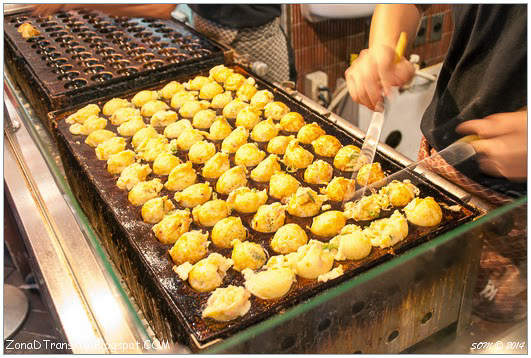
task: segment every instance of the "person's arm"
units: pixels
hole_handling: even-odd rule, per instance
[[[382,93],[387,93],[391,86],[400,86],[408,82],[414,74],[414,66],[403,57],[398,63],[394,63],[395,55],[395,47],[401,32],[407,32],[409,47],[414,41],[421,15],[421,11],[416,5],[402,4],[380,4],[376,6],[372,19],[368,49],[364,49],[345,73],[348,90],[353,100],[368,107],[372,110],[381,110],[380,104],[382,99]]]
[[[466,135],[473,134],[477,135],[481,138],[470,143],[474,148],[478,154],[478,163],[480,168],[483,172],[496,177],[504,177],[514,181],[525,181],[527,177],[527,110],[526,108],[519,111],[493,114],[481,119],[472,120],[466,121],[457,126],[456,131],[461,134]]]
[[[175,8],[176,4],[156,4],[152,5],[148,4],[140,4],[142,5],[130,4],[127,5],[123,4],[118,5],[110,4],[36,4],[33,11],[34,15],[47,16],[60,11],[65,11],[77,9],[97,10],[112,16],[145,17],[167,19],[171,19],[171,13]]]

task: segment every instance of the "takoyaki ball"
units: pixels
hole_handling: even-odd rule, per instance
[[[154,115],[156,113],[160,111],[166,110],[170,108],[165,102],[158,100],[151,100],[144,104],[141,109],[141,115],[146,117],[150,117]]]
[[[304,179],[306,183],[313,184],[327,184],[331,179],[333,175],[333,170],[332,166],[328,163],[322,160],[317,160],[311,164],[307,167],[304,173]]]
[[[149,200],[158,196],[158,193],[162,190],[163,186],[160,179],[156,178],[148,181],[143,181],[138,183],[133,186],[128,195],[128,199],[131,204],[135,206],[140,206]]]
[[[251,172],[250,176],[253,181],[265,183],[269,181],[272,175],[276,173],[281,171],[281,167],[277,155],[271,154],[264,160],[259,163]]]
[[[130,137],[134,136],[137,132],[146,127],[146,125],[141,117],[137,118],[134,118],[127,121],[123,123],[117,127],[117,130],[119,134],[125,137]]]
[[[168,151],[169,147],[168,140],[162,135],[158,135],[148,139],[139,151],[139,157],[144,160],[150,162],[154,161],[156,157],[160,154]]]
[[[247,182],[246,174],[247,172],[244,166],[236,166],[224,172],[219,178],[216,183],[216,191],[221,194],[228,194],[232,191],[236,189],[241,187],[246,186]]]
[[[265,266],[266,268],[271,269],[288,268],[293,271],[294,275],[296,272],[296,264],[299,258],[296,251],[288,254],[282,255],[271,256]]]
[[[192,208],[197,206],[203,204],[209,200],[212,194],[212,189],[209,183],[198,183],[187,187],[183,191],[175,193],[174,198],[178,204],[184,207],[188,208]]]
[[[331,210],[321,214],[313,219],[310,231],[314,234],[320,237],[331,237],[337,235],[340,231],[346,224],[346,218],[344,214],[340,211]]]
[[[142,117],[139,109],[131,107],[124,107],[116,110],[110,117],[111,124],[118,126],[132,119],[138,119],[142,120]]]
[[[329,135],[322,135],[317,139],[312,142],[312,145],[316,154],[325,157],[334,157],[342,146],[339,140],[333,136]]]
[[[261,205],[265,204],[268,198],[266,190],[259,191],[255,189],[251,189],[247,187],[241,187],[232,191],[229,195],[227,199],[227,203],[232,210],[235,210],[241,213],[252,213],[256,212]]]
[[[235,161],[236,165],[239,165],[249,167],[255,166],[259,163],[265,158],[266,154],[263,150],[262,152],[255,143],[246,143],[239,147],[235,154]]]
[[[155,159],[153,163],[153,170],[154,174],[161,175],[168,175],[177,165],[181,164],[181,160],[177,157],[170,153],[165,152],[158,155]]]
[[[206,133],[193,128],[191,129],[185,129],[181,134],[175,141],[176,146],[179,150],[183,151],[187,151],[195,144],[203,140]]]
[[[247,107],[249,105],[239,99],[234,99],[226,105],[223,109],[222,113],[225,118],[230,119],[235,119],[240,111]]]
[[[267,255],[263,248],[259,244],[247,241],[242,242],[239,240],[233,240],[233,248],[231,257],[233,262],[233,269],[240,272],[245,269],[249,269],[256,270],[262,267],[266,263],[267,259]]]
[[[225,139],[231,133],[233,129],[231,126],[224,117],[220,116],[211,124],[209,131],[209,134],[208,139],[217,141]]]
[[[131,150],[125,150],[118,153],[110,155],[107,161],[107,171],[111,174],[119,174],[128,166],[135,162],[135,157],[136,153]]]
[[[289,197],[296,192],[300,185],[300,183],[292,176],[286,173],[282,172],[277,172],[270,177],[269,186],[269,195],[276,199],[282,200]]]
[[[158,132],[151,126],[147,126],[147,127],[141,129],[134,134],[132,139],[132,143],[133,147],[135,150],[139,150],[144,147],[147,142],[148,139],[158,136]]]
[[[318,276],[317,279],[318,282],[326,282],[330,280],[336,279],[344,274],[343,265],[339,265],[326,273]]]
[[[173,204],[166,196],[149,199],[143,205],[141,211],[142,218],[145,223],[155,224],[159,222],[163,219],[165,214],[175,208]]]
[[[285,206],[284,206],[278,202],[267,205],[263,205],[259,207],[251,222],[251,226],[253,230],[264,233],[271,233],[276,231],[284,224],[285,218]]]
[[[177,121],[177,113],[171,110],[160,110],[153,114],[150,120],[150,124],[154,127],[165,127]]]
[[[186,232],[179,236],[177,240],[169,251],[172,260],[176,265],[180,265],[186,262],[193,264],[206,257],[209,244],[208,238],[208,234],[198,230],[191,230],[193,231]]]
[[[210,128],[213,123],[216,119],[216,113],[214,110],[208,109],[203,109],[199,111],[193,116],[193,118],[192,123],[193,127],[200,129],[206,129]]]
[[[191,162],[195,164],[203,164],[212,157],[216,153],[216,149],[214,144],[206,141],[200,141],[193,144],[190,148],[188,153],[188,157]]]
[[[233,70],[223,65],[217,65],[209,70],[209,77],[219,83],[224,83],[227,79],[233,72]]]
[[[195,171],[192,166],[192,162],[185,162],[187,163],[180,164],[174,167],[170,173],[167,181],[165,184],[166,188],[171,191],[181,191],[195,183],[197,176]]]
[[[225,153],[218,152],[205,163],[202,170],[202,177],[209,179],[215,179],[220,177],[223,173],[227,171],[230,167],[229,155]]]
[[[103,107],[102,112],[105,116],[112,116],[118,109],[126,107],[130,107],[133,105],[126,99],[118,98],[114,98],[108,101],[107,101]]]
[[[341,148],[337,153],[334,158],[334,162],[333,163],[336,168],[342,171],[352,172],[358,168],[356,168],[360,152],[360,148],[356,146],[352,145],[348,145]]]
[[[333,268],[334,258],[330,251],[323,248],[323,243],[316,240],[311,240],[308,244],[301,246],[297,251],[298,259],[295,266],[297,275],[307,279],[316,279],[320,276],[328,272]]]
[[[225,201],[218,199],[214,199],[216,200],[211,200],[201,205],[197,206],[192,210],[193,220],[198,224],[202,226],[209,227],[214,226],[217,222],[230,215],[230,209],[228,205]]]
[[[393,181],[381,189],[380,193],[388,196],[392,206],[399,207],[406,206],[415,196],[419,194],[420,190],[407,179],[403,181],[392,180]]]
[[[274,97],[273,93],[267,90],[260,90],[255,93],[252,97],[250,103],[252,108],[259,110],[262,110],[269,103],[273,101]]]
[[[356,221],[363,221],[372,220],[378,217],[382,209],[389,209],[389,200],[386,195],[378,194],[370,194],[372,195],[365,196],[355,202],[351,202],[345,203],[345,215],[349,218],[353,219]]]
[[[232,93],[231,91],[226,91],[223,93],[215,95],[211,101],[210,107],[216,109],[222,109],[233,100]]]
[[[65,122],[69,124],[79,123],[83,124],[88,118],[94,115],[98,115],[100,113],[100,109],[98,105],[94,104],[90,104],[69,115],[65,120]]]
[[[369,185],[373,183],[377,182],[383,179],[385,175],[381,167],[380,163],[376,162],[377,163],[367,164],[362,166],[359,170],[356,179],[359,185]]]
[[[181,235],[189,231],[190,225],[192,221],[189,210],[185,209],[186,210],[174,210],[167,213],[160,222],[154,225],[152,229],[157,239],[163,244],[174,244]]]
[[[239,87],[236,93],[237,98],[238,98],[246,102],[249,102],[254,95],[256,94],[257,90],[257,89],[254,84],[252,84],[247,81],[246,81]]]
[[[264,108],[264,117],[267,118],[271,118],[278,121],[285,115],[290,112],[290,110],[288,106],[281,102],[272,102],[267,104]]]
[[[69,130],[72,134],[78,135],[80,134],[84,135],[88,135],[93,132],[97,130],[104,129],[107,125],[107,120],[103,118],[96,116],[90,116],[83,124],[77,123],[70,125]]]
[[[309,144],[320,137],[321,136],[326,134],[326,133],[317,123],[313,122],[312,123],[304,125],[298,132],[297,134],[297,138],[301,143],[305,144]]]
[[[265,300],[277,299],[286,295],[289,291],[292,285],[296,280],[295,275],[291,269],[282,267],[282,268],[269,269],[255,273],[253,270],[249,269],[243,270],[242,273],[245,279],[245,287],[255,296]]]
[[[407,219],[413,224],[419,226],[426,227],[430,227],[438,225],[442,219],[442,211],[438,203],[434,199],[433,197],[427,197],[425,198],[416,198],[411,201],[404,209]]]
[[[182,92],[178,92],[174,95],[172,97],[170,104],[172,108],[176,109],[180,109],[184,104],[185,103],[196,100],[196,96],[195,92],[181,91]]]
[[[92,147],[96,147],[100,144],[107,140],[116,136],[116,134],[108,130],[102,129],[93,132],[89,134],[85,140],[86,144]]]
[[[155,91],[148,90],[144,90],[139,92],[132,98],[131,102],[137,107],[142,107],[142,106],[150,101],[157,100],[159,99],[159,94]]]
[[[298,140],[292,140],[288,145],[285,152],[283,159],[284,164],[289,168],[294,170],[307,168],[312,162],[314,157],[313,154],[300,146]]]
[[[195,100],[191,101],[186,102],[180,107],[179,112],[180,115],[185,118],[193,118],[196,113],[203,109],[207,109],[209,105],[207,101],[200,101]]]
[[[187,119],[182,119],[180,120],[170,124],[165,128],[164,132],[164,136],[171,139],[175,139],[179,137],[186,129],[193,129],[191,122]]]
[[[209,100],[213,99],[216,95],[221,94],[225,91],[224,90],[223,87],[216,82],[209,82],[202,86],[199,93],[199,98],[202,99]]]
[[[347,179],[343,177],[335,177],[330,181],[325,189],[320,191],[327,196],[330,200],[339,202],[349,200],[352,198],[355,192],[355,179]]]
[[[350,234],[360,232],[362,231],[362,228],[360,226],[353,224],[348,224],[344,226],[340,232],[340,235]]]
[[[102,143],[98,144],[95,150],[97,158],[100,160],[108,160],[110,155],[118,153],[125,150],[126,145],[125,138],[121,137],[113,137],[108,139]]]
[[[245,241],[247,234],[247,230],[243,225],[240,217],[231,216],[222,219],[217,222],[214,226],[212,230],[212,241],[216,246],[224,248],[229,248],[233,246],[233,240]]]
[[[227,77],[225,82],[224,85],[225,89],[231,91],[236,91],[246,80],[244,76],[238,73],[232,73]]]
[[[286,254],[297,251],[300,246],[304,245],[308,242],[308,238],[306,232],[298,225],[294,223],[290,223],[280,227],[273,237],[271,241],[271,248],[276,252],[282,254]]]
[[[287,132],[291,132],[295,133],[299,131],[305,124],[305,123],[304,119],[302,115],[296,112],[289,112],[282,117],[280,121],[280,125],[281,129]]]
[[[194,91],[198,91],[202,89],[202,87],[211,82],[213,81],[207,77],[203,76],[197,76],[192,79],[188,81],[187,85],[188,89]]]
[[[226,271],[232,266],[232,260],[229,259],[217,253],[212,253],[206,258],[201,260],[194,265],[188,276],[188,282],[193,289],[199,292],[208,292],[213,290],[220,286],[226,274]]]
[[[270,140],[267,146],[267,151],[272,154],[283,155],[285,154],[288,144],[296,138],[292,135],[288,136],[276,136]]]
[[[180,83],[176,81],[171,81],[163,87],[160,91],[160,95],[165,99],[170,99],[177,93],[183,91],[185,91],[185,87]]]
[[[215,289],[211,296],[207,299],[207,304],[202,313],[202,318],[211,318],[216,321],[227,322],[243,316],[249,311],[251,304],[249,300],[250,296],[250,292],[243,287],[239,287],[230,285],[228,287]]]
[[[241,146],[247,142],[249,136],[249,132],[246,128],[242,127],[238,127],[232,131],[223,141],[221,147],[221,151],[227,153],[235,153]]]
[[[389,218],[385,218],[373,221],[368,228],[363,229],[364,234],[370,239],[372,245],[377,247],[386,248],[394,245],[408,236],[408,226],[407,219],[397,210],[396,210]]]
[[[325,195],[319,195],[311,189],[306,187],[299,187],[296,192],[291,195],[288,202],[287,208],[288,214],[298,217],[311,217],[317,215],[321,209],[322,204],[328,199]]]
[[[132,190],[133,186],[140,182],[145,180],[146,178],[152,171],[149,165],[145,164],[133,163],[123,169],[117,182],[118,187],[123,190]]]
[[[260,122],[260,112],[252,109],[248,106],[239,111],[236,117],[235,125],[238,127],[241,126],[246,128],[249,130],[253,129],[255,125]]]
[[[34,26],[30,23],[26,22],[21,24],[18,27],[17,32],[19,32],[24,39],[29,39],[35,36],[37,36],[41,34],[41,32]]]
[[[330,241],[330,246],[333,247],[331,251],[334,255],[334,259],[338,261],[351,260],[360,260],[366,257],[371,253],[372,245],[368,237],[367,238],[360,228],[360,230],[355,232],[336,236]]]
[[[264,120],[257,123],[253,128],[251,133],[251,137],[254,141],[259,142],[268,142],[274,138],[278,135],[279,130],[271,118],[270,119]]]

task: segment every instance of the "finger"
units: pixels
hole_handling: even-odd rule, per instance
[[[478,163],[480,170],[485,173],[492,176],[499,177],[503,176],[499,165],[495,158],[495,152],[496,148],[495,145],[495,141],[487,139],[483,139],[470,142],[473,147],[477,153],[476,159]]]
[[[383,89],[381,85],[381,82],[376,71],[367,71],[365,75],[362,80],[362,84],[363,88],[369,99],[373,108],[376,108],[378,104],[382,101],[382,95]]]
[[[368,95],[367,94],[360,78],[356,76],[354,82],[356,88],[356,92],[358,96],[358,103],[364,105],[370,109],[374,111],[374,107],[373,107]]]

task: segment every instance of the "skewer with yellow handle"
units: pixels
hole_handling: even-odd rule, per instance
[[[403,56],[406,48],[407,46],[407,33],[405,32],[401,32],[395,48],[395,63],[398,63]]]

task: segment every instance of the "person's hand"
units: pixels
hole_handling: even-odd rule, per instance
[[[477,135],[482,139],[470,142],[478,154],[478,162],[481,170],[487,174],[499,177],[505,177],[513,181],[525,181],[527,177],[527,110],[522,111],[493,114],[481,119],[466,121],[457,126],[456,131],[461,134],[466,135],[473,134]]]
[[[382,45],[379,45],[363,50],[358,57],[346,71],[345,76],[348,89],[351,96],[354,101],[364,105],[374,111],[376,110],[381,111],[382,94],[388,94],[392,86],[401,86],[410,81],[414,74],[415,70],[413,65],[403,57],[397,62],[395,62],[395,50],[390,47]]]
[[[66,11],[66,4],[35,4],[33,10],[32,9],[32,14],[38,16],[44,16],[42,17],[48,16],[60,11]]]

